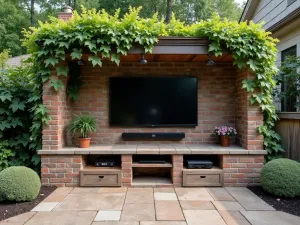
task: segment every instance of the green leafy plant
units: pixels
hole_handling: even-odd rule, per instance
[[[37,173],[31,169],[23,166],[12,166],[0,172],[0,201],[6,201],[4,200],[20,202],[25,201],[31,201],[35,199],[40,191],[41,184],[40,179]]]
[[[47,123],[49,119],[48,110],[42,103],[42,82],[40,76],[36,76],[34,72],[34,65],[29,63],[25,63],[20,66],[18,66],[7,69],[5,74],[0,81],[0,138],[5,141],[1,143],[0,148],[6,149],[2,153],[2,157],[5,157],[7,161],[6,165],[21,165],[28,166],[38,171],[39,172],[40,158],[37,154],[37,150],[41,149],[42,141],[42,127],[43,123]],[[9,150],[13,153],[13,158],[11,155]]]
[[[259,105],[264,115],[264,124],[259,128],[259,132],[265,136],[264,145],[270,156],[279,155],[283,150],[279,143],[280,136],[272,130],[278,118],[273,104],[272,91],[276,83],[272,77],[278,72],[275,63],[277,55],[276,44],[277,40],[272,38],[269,33],[264,31],[261,24],[257,24],[244,22],[240,23],[223,19],[216,15],[211,19],[194,24],[186,25],[173,17],[169,23],[165,24],[163,20],[159,20],[156,13],[152,18],[144,19],[139,16],[140,8],[132,8],[120,19],[118,9],[114,15],[109,15],[106,11],[86,10],[82,8],[82,14],[75,13],[72,19],[65,21],[52,17],[48,23],[40,23],[38,27],[25,31],[23,45],[27,47],[28,51],[38,66],[36,71],[42,74],[43,83],[51,79],[53,88],[60,90],[60,85],[54,80],[61,79],[59,75],[67,70],[67,65],[63,65],[65,69],[61,68],[62,64],[66,61],[66,52],[70,52],[71,60],[81,59],[82,55],[88,53],[88,60],[95,66],[101,66],[103,59],[109,59],[118,65],[120,61],[120,55],[126,55],[129,49],[136,44],[142,45],[146,53],[151,53],[153,46],[157,43],[159,36],[181,36],[204,37],[210,39],[209,50],[217,56],[222,55],[224,48],[232,54],[234,64],[241,70],[250,70],[255,76],[247,78],[243,81],[242,87],[252,94],[249,103]],[[66,89],[70,97],[78,96],[80,84]],[[55,66],[61,66],[56,78],[50,75]],[[72,73],[68,74],[72,80]],[[78,82],[81,77],[75,78]]]
[[[13,159],[14,155],[14,154],[11,149],[9,149],[7,141],[3,141],[5,142],[0,142],[0,171],[8,167],[9,166],[9,162]]]
[[[300,74],[299,70],[300,66],[300,57],[294,57],[290,56],[285,59],[285,60],[280,68],[280,73],[279,73],[274,77],[278,85],[284,85],[285,87],[283,91],[282,91],[277,88],[274,89],[274,94],[278,99],[287,101],[292,100],[291,104],[288,104],[287,111],[300,111]]]
[[[94,131],[97,129],[97,125],[98,125],[97,121],[93,116],[89,115],[85,115],[79,114],[81,115],[76,116],[70,124],[69,126],[69,130],[73,135],[77,133],[80,133],[80,138],[86,138],[90,137],[88,135],[89,133]]]
[[[277,196],[284,197],[294,197],[300,195],[300,164],[296,161],[288,159],[275,159],[265,164],[266,165],[262,168],[261,175],[261,183],[264,190],[268,192]]]

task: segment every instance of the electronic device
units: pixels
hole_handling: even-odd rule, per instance
[[[198,82],[196,77],[190,77],[184,76],[182,77],[111,77],[109,81],[110,90],[109,107],[109,122],[111,126],[135,126],[157,127],[186,126],[197,126],[198,122],[198,105],[197,84]]]
[[[130,133],[122,133],[122,138],[125,139],[181,139],[185,138],[185,133],[181,132],[175,132],[157,133],[158,132],[150,133],[134,133],[128,132]]]
[[[186,165],[185,166],[189,169],[211,169],[213,166],[213,162],[208,160],[186,160],[185,163]]]
[[[99,159],[94,163],[95,165],[95,167],[114,167],[116,165],[116,161],[107,159]]]

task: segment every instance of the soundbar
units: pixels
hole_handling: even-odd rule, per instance
[[[185,138],[185,133],[181,132],[171,132],[161,133],[156,132],[152,133],[122,133],[122,138],[125,139],[181,139]]]

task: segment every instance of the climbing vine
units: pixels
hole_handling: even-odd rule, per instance
[[[173,17],[169,24],[165,24],[156,14],[151,18],[146,19],[139,17],[140,8],[130,8],[128,13],[120,18],[118,9],[113,16],[104,11],[88,10],[83,9],[81,14],[75,12],[72,19],[65,21],[55,18],[50,18],[49,22],[39,23],[39,27],[24,31],[25,37],[23,43],[38,66],[38,71],[42,78],[43,82],[47,82],[54,68],[57,76],[67,76],[72,67],[63,64],[68,54],[72,60],[80,60],[84,52],[89,54],[88,60],[95,66],[102,66],[102,60],[106,57],[119,66],[120,60],[120,55],[126,55],[128,50],[135,44],[139,44],[144,47],[146,53],[151,53],[153,46],[157,43],[160,36],[183,36],[206,37],[210,40],[209,50],[217,56],[221,55],[224,48],[231,52],[236,66],[240,69],[249,69],[256,75],[255,79],[243,80],[243,88],[252,93],[250,100],[251,104],[259,104],[264,116],[264,124],[259,127],[259,132],[264,135],[264,145],[270,157],[279,154],[283,149],[279,143],[280,137],[273,129],[277,117],[272,98],[272,89],[276,86],[272,76],[278,72],[275,66],[276,54],[276,44],[277,40],[272,38],[269,33],[263,30],[261,24],[231,21],[223,19],[216,15],[211,19],[190,25],[186,25]],[[80,85],[79,75],[72,76],[73,84],[67,87],[67,93],[71,99],[76,100]],[[65,87],[61,79],[54,79],[49,82],[56,91]]]

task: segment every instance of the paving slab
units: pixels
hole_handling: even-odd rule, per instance
[[[125,193],[103,193],[99,194],[70,194],[61,202],[55,207],[54,211],[68,211],[89,210],[122,210],[125,198]]]
[[[186,220],[188,225],[226,225],[225,221],[224,221],[220,215],[217,210],[183,210]]]
[[[63,200],[73,189],[74,188],[68,187],[60,187],[58,188],[53,192],[45,199],[44,198],[43,202],[59,202]]]
[[[3,225],[24,225],[24,223],[18,223],[20,222],[15,223],[3,222],[1,220],[0,224]]]
[[[95,221],[118,221],[120,220],[121,212],[122,211],[110,211],[100,210],[97,214],[94,220]]]
[[[230,187],[225,188],[246,210],[275,210],[274,208],[269,205],[248,189],[239,187],[240,188]]]
[[[154,203],[154,199],[153,190],[152,188],[136,188],[136,190],[134,190],[135,188],[131,189],[128,189],[128,191],[126,197],[125,203],[136,203],[134,204],[141,203]]]
[[[179,203],[178,201],[157,201],[155,202],[156,218],[157,220],[174,221],[183,221],[185,220]]]
[[[53,210],[59,203],[60,202],[42,202],[40,203],[35,207],[30,211],[37,212],[49,212]]]
[[[26,224],[27,225],[90,225],[95,217],[96,213],[97,212],[89,211],[90,212],[85,211],[85,212],[80,211],[78,212],[39,212],[34,215]]]
[[[175,190],[179,200],[194,200],[209,201],[213,201],[213,199],[206,189],[204,188],[175,188]]]
[[[17,224],[24,224],[26,222],[37,213],[35,212],[28,212],[26,213],[25,213],[9,218],[5,220],[1,221],[0,222],[1,225],[6,224],[16,225]]]
[[[180,201],[181,206],[183,210],[214,210],[216,209],[212,203],[211,201],[199,201],[187,200],[184,200]]]
[[[295,216],[287,213],[274,211],[242,211],[241,214],[243,214],[246,219],[253,225],[299,225],[300,223],[300,217]]]
[[[95,222],[91,224],[93,225],[139,225],[139,222],[129,221],[110,221],[108,222]]]
[[[155,219],[155,213],[154,204],[124,204],[123,210],[121,216],[121,221],[154,221]]]
[[[156,201],[165,200],[178,201],[177,196],[175,193],[163,193],[155,192],[154,194],[154,198]]]
[[[239,211],[231,211],[221,210],[223,211],[219,211],[219,213],[228,225],[251,225]]]
[[[213,198],[214,200],[219,201],[235,201],[235,199],[228,193],[230,192],[227,192],[225,188],[206,188],[206,189],[210,194]]]
[[[159,193],[175,193],[175,189],[173,188],[154,188],[154,193],[158,192]]]
[[[112,188],[104,188],[94,187],[96,188],[90,187],[92,188],[86,187],[76,187],[69,193],[73,194],[77,194],[92,193],[125,193],[127,192],[127,188],[126,187]]]
[[[187,223],[182,221],[142,221],[141,220],[140,225],[187,225]]]
[[[239,211],[245,210],[238,202],[232,201],[214,201],[212,202],[218,211],[223,210],[241,210]]]

